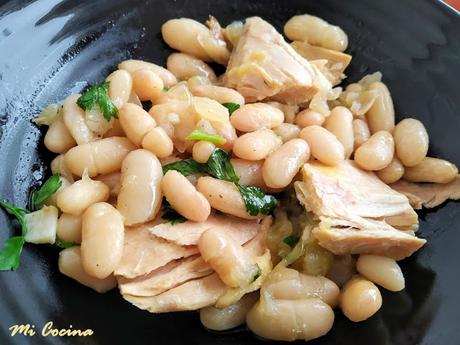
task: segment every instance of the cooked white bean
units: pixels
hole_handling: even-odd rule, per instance
[[[181,215],[190,220],[198,222],[204,222],[208,217],[211,211],[209,202],[207,200],[184,175],[174,170],[170,170],[164,176],[161,183],[162,190],[164,195],[173,208]]]
[[[113,173],[106,174],[104,175],[100,175],[95,178],[95,180],[101,181],[109,187],[111,197],[116,197],[118,194],[120,190],[121,186],[121,173],[119,172],[115,172]]]
[[[74,178],[73,175],[65,163],[65,154],[61,154],[52,160],[50,165],[51,167],[51,171],[54,175],[54,173],[58,173],[64,178],[70,182],[74,182]]]
[[[85,176],[80,180],[75,182],[58,193],[57,198],[57,205],[62,212],[77,216],[81,215],[89,206],[95,203],[105,201],[109,198],[109,188],[102,182],[93,180],[86,176]]]
[[[140,146],[142,142],[143,137],[152,129],[156,126],[156,122],[154,118],[147,112],[143,108],[131,103],[127,103],[119,110],[118,115],[120,123],[123,129],[127,136],[135,145]]]
[[[323,276],[316,276],[303,274],[291,268],[281,268],[272,272],[269,277],[264,283],[265,289],[274,299],[295,300],[317,297],[332,307],[334,307],[338,304],[340,291],[338,287],[334,282]]]
[[[233,146],[233,153],[238,157],[243,159],[252,160],[260,160],[265,158],[276,149],[281,146],[282,142],[281,138],[276,135],[272,130],[266,129],[260,129],[253,132],[247,133],[239,137],[235,142]]]
[[[266,103],[280,110],[284,113],[284,122],[286,123],[290,123],[290,124],[294,123],[295,117],[296,115],[299,111],[299,106],[294,104],[285,104],[273,101],[269,102]]]
[[[337,137],[337,138],[342,144],[345,150],[345,157],[348,158],[352,154],[354,146],[354,135],[352,121],[353,123],[353,115],[347,108],[340,106],[333,108],[329,116],[326,120],[324,124],[324,128],[325,128]]]
[[[276,127],[272,128],[273,132],[279,136],[280,136],[283,142],[284,143],[290,140],[298,137],[300,133],[300,129],[299,126],[289,123],[282,123],[282,124]]]
[[[125,225],[133,225],[147,222],[155,217],[160,208],[162,199],[161,184],[161,180],[163,176],[162,168],[160,163],[154,154],[149,151],[143,149],[139,149],[129,153],[124,160],[121,169],[121,187],[117,201],[117,208],[124,217],[124,221]]]
[[[65,125],[63,117],[58,115],[58,116],[55,120],[49,127],[44,138],[44,144],[46,148],[52,152],[57,153],[64,153],[77,144],[71,134]]]
[[[411,167],[406,167],[405,172],[403,178],[408,181],[413,182],[450,183],[458,174],[458,168],[453,164],[445,160],[429,157],[425,157],[422,162],[415,166]]]
[[[355,322],[364,321],[376,313],[380,308],[382,304],[382,297],[378,288],[371,281],[367,280],[360,276],[356,276],[346,283],[342,290],[340,301],[340,306],[346,317]]]
[[[207,176],[198,179],[197,185],[196,187],[198,191],[202,193],[209,202],[212,208],[216,209],[224,213],[230,214],[241,218],[250,219],[257,218],[252,216],[247,213],[245,205],[240,193],[237,188],[233,183],[217,179]]]
[[[82,223],[81,216],[75,216],[67,213],[63,213],[59,218],[57,224],[57,236],[60,240],[73,242],[78,244],[81,243],[81,225]]]
[[[226,285],[230,287],[243,287],[249,285],[254,279],[258,272],[258,268],[253,257],[238,243],[229,235],[224,231],[214,228],[210,228],[201,235],[198,243],[198,247],[203,260],[208,263]]]
[[[87,274],[82,265],[80,246],[75,246],[62,250],[59,254],[59,259],[58,266],[61,273],[77,281],[81,284],[91,288],[100,293],[103,293],[113,289],[117,286],[117,282],[114,276],[111,275],[104,279],[99,279]]]
[[[405,170],[404,166],[401,163],[396,157],[394,157],[390,164],[386,167],[383,169],[376,172],[376,174],[384,183],[389,184],[394,183],[400,179],[401,179],[404,174]]]
[[[392,162],[394,155],[394,141],[392,135],[386,131],[380,131],[375,133],[363,144],[355,151],[354,158],[355,162],[362,168],[368,170],[380,170],[385,168]]]
[[[318,17],[305,14],[303,15],[298,15],[291,18],[284,26],[284,34],[291,40],[296,41],[304,41],[311,44],[338,51],[344,51],[348,45],[348,38],[345,32],[339,27],[333,25]]]
[[[311,151],[311,155],[318,160],[327,165],[334,166],[344,160],[345,156],[344,148],[340,141],[336,137],[336,136],[324,128],[316,125],[312,125],[302,129],[299,136],[308,143]]]
[[[244,97],[237,91],[230,88],[213,85],[196,85],[191,88],[191,91],[194,96],[207,97],[217,101],[222,104],[227,103],[235,103],[240,105],[244,105],[245,103]]]
[[[117,108],[117,109],[121,108],[124,104],[128,102],[132,92],[133,86],[133,80],[131,75],[128,71],[119,69],[115,71],[109,75],[106,79],[109,83],[109,88],[108,93],[110,98],[114,104]]]
[[[295,120],[295,124],[302,128],[309,126],[315,125],[320,126],[324,123],[325,119],[325,117],[321,114],[315,111],[308,109],[304,109],[296,115]]]
[[[67,168],[74,174],[81,177],[86,168],[89,175],[91,177],[101,174],[106,174],[119,171],[123,160],[129,152],[135,149],[135,147],[129,139],[122,137],[112,137],[77,146],[71,149],[65,154],[64,161]]]
[[[197,141],[193,146],[192,152],[192,156],[194,160],[200,163],[206,163],[211,155],[215,149],[215,145],[213,143],[206,141]]]
[[[125,137],[126,135],[122,128],[120,123],[118,119],[111,119],[112,127],[105,132],[103,136],[103,138],[114,137],[116,136],[121,137]]]
[[[354,148],[355,150],[359,147],[370,138],[370,131],[366,121],[362,119],[354,119],[352,125],[353,125],[354,143]]]
[[[215,82],[217,78],[215,73],[212,68],[203,61],[190,55],[182,53],[172,53],[167,60],[167,69],[173,73],[178,80],[187,80],[192,77],[197,76],[208,78],[211,82]]]
[[[229,121],[225,121],[227,122],[214,122],[212,126],[215,130],[217,134],[224,138],[226,141],[225,143],[221,145],[216,145],[220,148],[226,151],[231,151],[237,139],[237,136],[235,128],[233,127]]]
[[[124,240],[124,230],[123,219],[120,213],[110,204],[101,202],[92,205],[85,211],[82,217],[82,231],[81,254],[81,259],[83,267],[88,274],[99,279],[104,279],[111,275],[117,267],[121,259],[123,250]]]
[[[244,296],[238,301],[233,304],[221,309],[211,306],[200,309],[200,321],[206,328],[217,331],[221,331],[234,328],[245,323],[247,313],[258,300],[258,293],[252,293]]]
[[[198,58],[205,61],[210,61],[210,58],[198,40],[198,36],[202,35],[204,36],[209,35],[209,29],[202,24],[194,20],[186,18],[170,19],[164,23],[161,28],[162,35],[164,40],[170,47]]]
[[[264,103],[253,103],[244,105],[235,111],[233,113],[230,119],[233,126],[238,130],[244,132],[252,132],[264,128],[272,128],[281,125],[284,121],[284,113],[280,110],[274,107]]]
[[[264,181],[266,185],[272,188],[283,188],[289,185],[302,166],[307,162],[310,157],[310,149],[306,141],[299,139],[293,139],[283,144],[280,148],[279,148],[268,156],[263,165],[262,172]]]
[[[155,154],[159,158],[164,158],[169,156],[173,153],[174,145],[172,141],[168,135],[163,128],[159,127],[155,127],[148,132],[144,137],[142,141],[142,147],[150,151]]]
[[[265,188],[266,186],[263,179],[262,172],[262,167],[265,161],[252,161],[235,158],[232,158],[230,161],[234,169],[237,176],[239,176],[239,184],[246,186],[256,186],[261,188]]]
[[[155,64],[148,62],[140,60],[126,60],[118,65],[118,68],[125,70],[132,74],[136,71],[142,69],[149,69],[161,78],[165,87],[171,87],[177,84],[177,80],[175,76],[169,71],[167,69]]]
[[[360,255],[357,261],[356,266],[359,273],[371,281],[391,291],[400,291],[404,289],[405,285],[405,280],[402,272],[397,262],[393,259],[388,257],[372,255]]]
[[[417,165],[425,158],[428,151],[429,141],[428,134],[423,124],[418,120],[411,118],[403,120],[396,125],[393,131],[393,138],[394,136],[396,155],[404,166],[411,167]]]
[[[85,118],[86,118],[84,110],[79,107],[76,102],[81,95],[77,94],[78,95],[72,95],[66,98],[63,104],[63,117],[65,125],[68,130],[72,136],[75,140],[77,144],[81,144],[88,143],[97,139],[97,136],[91,131],[86,123]]]
[[[327,333],[332,327],[334,320],[334,313],[331,307],[318,298],[309,298],[300,300],[274,300],[264,301],[261,299],[248,313],[246,319],[247,325],[251,331],[259,336],[267,339],[283,341],[293,341],[298,339],[309,340],[317,338]]]
[[[394,107],[391,95],[386,85],[381,82],[373,82],[369,87],[370,90],[375,90],[378,92],[378,96],[373,104],[366,114],[367,123],[372,134],[382,130],[387,131],[391,133],[393,131],[395,124],[395,116]]]
[[[134,72],[132,76],[133,82],[133,89],[141,101],[150,101],[154,102],[162,95],[164,86],[162,79],[155,73],[149,69],[141,69]]]

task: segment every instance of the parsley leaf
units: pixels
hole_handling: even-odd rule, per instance
[[[55,173],[37,190],[34,191],[31,196],[31,209],[34,211],[40,209],[48,198],[58,191],[58,189],[62,186],[62,182],[60,179],[59,173]]]
[[[239,178],[236,174],[233,167],[230,162],[231,154],[221,149],[215,149],[208,159],[207,163],[209,174],[216,178],[236,183],[239,181]]]
[[[262,274],[262,271],[259,265],[256,262],[255,267],[255,272],[253,277],[252,282],[256,281]]]
[[[243,186],[236,184],[239,190],[245,204],[247,212],[252,216],[256,216],[260,213],[265,215],[268,214],[277,206],[278,202],[274,196],[265,194],[263,190],[257,187],[253,186]]]
[[[78,98],[77,102],[78,106],[84,110],[91,110],[97,105],[99,106],[104,117],[108,121],[110,121],[112,117],[118,118],[117,114],[118,112],[117,108],[112,102],[109,97],[108,93],[109,87],[109,83],[110,82],[106,81],[101,84],[96,84],[91,86],[83,95]]]
[[[300,237],[295,235],[289,235],[283,239],[283,242],[292,248],[294,248],[300,239]]]
[[[191,159],[187,159],[185,160],[177,161],[163,166],[163,174],[170,170],[175,170],[179,172],[185,176],[202,173],[208,173],[208,169],[207,164],[199,163]]]
[[[233,112],[240,108],[240,105],[236,103],[228,102],[230,103],[223,103],[222,105],[226,107],[228,109],[229,113],[230,117],[231,116]]]
[[[56,238],[54,245],[60,248],[65,249],[76,245],[76,243],[72,241],[65,241],[58,238]]]
[[[198,140],[211,142],[217,144],[222,144],[226,143],[226,139],[216,134],[209,133],[201,130],[194,130],[185,138],[188,140]]]
[[[161,217],[164,221],[165,219],[165,223],[169,222],[173,225],[174,225],[185,222],[186,218],[181,215],[175,210],[172,207],[165,199],[164,202],[164,208]]]
[[[19,266],[22,249],[25,242],[25,237],[27,230],[24,218],[24,216],[28,211],[28,210],[14,206],[5,202],[0,201],[0,206],[6,209],[8,213],[14,215],[19,222],[21,226],[21,236],[15,236],[8,239],[4,242],[3,250],[0,250],[0,271],[16,270]]]

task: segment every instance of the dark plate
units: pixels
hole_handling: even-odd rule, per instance
[[[307,1],[295,0],[273,1],[253,0],[135,1],[108,0],[90,1],[68,0],[39,0],[34,2],[24,1],[9,1],[0,8],[0,197],[18,205],[25,205],[29,189],[38,183],[48,172],[46,165],[51,159],[41,143],[42,133],[29,122],[45,104],[62,101],[70,92],[78,92],[90,82],[100,81],[122,60],[132,56],[163,64],[169,51],[159,36],[160,25],[169,18],[184,16],[204,21],[211,12],[225,25],[233,20],[255,15],[262,16],[280,29],[285,21],[295,14],[309,12],[340,26],[349,34],[350,44],[349,52],[355,56],[348,72],[350,82],[358,80],[363,74],[380,70],[393,95],[398,118],[413,116],[423,121],[430,133],[430,155],[443,157],[460,165],[459,133],[460,129],[460,95],[458,85],[460,69],[460,16],[441,2],[423,0],[349,1],[337,0]],[[102,296],[59,274],[57,267],[58,251],[50,247],[26,245],[19,271],[0,273],[0,344],[242,344],[263,343],[250,333],[243,330],[222,334],[209,333],[201,327],[197,313],[181,313],[154,315],[139,310],[123,300],[116,291]],[[350,323],[338,312],[333,331],[313,344],[375,345],[460,344],[460,279],[457,266],[460,261],[459,203],[449,202],[445,206],[422,214],[420,235],[429,241],[419,253],[401,263],[408,287],[400,293],[385,293],[382,310],[369,320],[360,324]],[[34,324],[38,332],[48,320],[60,328],[94,329],[94,336],[83,338],[10,336],[8,328],[15,324]],[[13,225],[4,213],[0,212],[1,241],[13,232]]]

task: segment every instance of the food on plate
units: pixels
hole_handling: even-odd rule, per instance
[[[169,56],[164,67],[142,60],[125,60],[101,83],[90,86],[80,94],[69,95],[61,104],[48,104],[33,123],[49,127],[44,138],[46,148],[57,155],[51,163],[52,176],[32,193],[30,205],[25,209],[0,201],[0,205],[21,223],[21,235],[9,238],[0,252],[0,270],[17,270],[24,243],[51,244],[60,248],[59,272],[101,293],[117,287],[124,300],[151,313],[198,310],[204,327],[221,332],[244,324],[259,337],[282,341],[308,340],[323,336],[332,328],[337,307],[353,322],[365,321],[380,310],[383,300],[380,290],[401,291],[405,286],[405,275],[398,262],[422,248],[427,241],[418,234],[419,222],[415,209],[430,208],[460,197],[458,168],[446,160],[427,156],[430,141],[424,124],[410,117],[397,123],[392,95],[378,71],[342,88],[352,56],[344,52],[349,40],[343,29],[307,13],[287,20],[283,33],[293,42],[289,43],[270,23],[256,16],[222,26],[213,16],[204,24],[188,18],[170,19],[160,28],[164,41],[176,51]],[[210,63],[222,64],[226,72],[218,76]]]

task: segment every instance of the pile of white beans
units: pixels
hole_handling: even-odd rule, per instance
[[[216,147],[233,152],[231,162],[243,185],[257,186],[268,192],[279,192],[289,187],[304,164],[311,159],[332,167],[347,159],[353,159],[363,169],[375,172],[382,181],[390,185],[402,178],[408,181],[449,183],[459,172],[453,164],[438,158],[427,157],[429,139],[424,125],[416,119],[405,119],[395,125],[395,113],[390,92],[383,82],[377,81],[364,86],[359,83],[349,84],[339,99],[330,103],[330,114],[326,116],[307,107],[289,106],[274,102],[245,103],[244,97],[236,91],[222,86],[220,79],[206,62],[214,61],[225,65],[243,27],[233,24],[217,34],[194,20],[182,18],[168,21],[162,27],[163,38],[169,46],[179,51],[170,55],[165,68],[145,61],[129,60],[120,63],[117,70],[109,75],[109,96],[118,109],[118,118],[106,123],[99,111],[85,112],[75,103],[80,95],[71,95],[64,101],[62,112],[50,126],[44,140],[46,148],[58,155],[51,164],[51,171],[60,173],[63,184],[56,197],[56,204],[61,213],[56,232],[60,239],[78,244],[61,252],[59,266],[61,272],[100,292],[106,291],[117,285],[113,273],[122,256],[125,227],[146,223],[157,217],[164,196],[176,211],[190,221],[205,222],[213,209],[245,219],[255,219],[247,212],[241,194],[232,183],[207,176],[186,176],[171,170],[163,176],[162,165],[179,159],[192,158],[198,162],[205,163]],[[327,277],[306,275],[285,267],[267,278],[260,292],[247,295],[234,305],[221,309],[210,307],[200,310],[201,321],[206,327],[216,330],[228,329],[247,322],[250,329],[260,336],[279,340],[312,339],[327,333],[335,320],[332,308],[338,306],[351,321],[363,321],[376,313],[382,305],[382,297],[376,284],[391,291],[399,291],[405,287],[403,273],[394,259],[371,255],[361,255],[357,258],[335,256]],[[290,18],[285,27],[286,37],[333,50],[344,51],[348,43],[347,35],[339,28],[313,16],[303,15]],[[219,243],[232,240],[209,230],[200,240],[199,247],[203,257],[216,270],[227,285],[234,287],[247,277],[235,275],[232,265],[240,265],[243,272],[245,262],[253,262],[252,258],[241,258],[241,262],[232,262],[245,254],[239,245],[229,244],[232,255],[216,252]],[[373,91],[373,101],[365,114],[355,114],[342,97],[354,93],[358,96],[364,89]],[[197,128],[223,137],[226,143],[217,145],[207,141],[186,141],[186,136]],[[241,106],[230,116],[221,104],[230,102]],[[141,101],[152,102],[149,111],[144,110]]]

